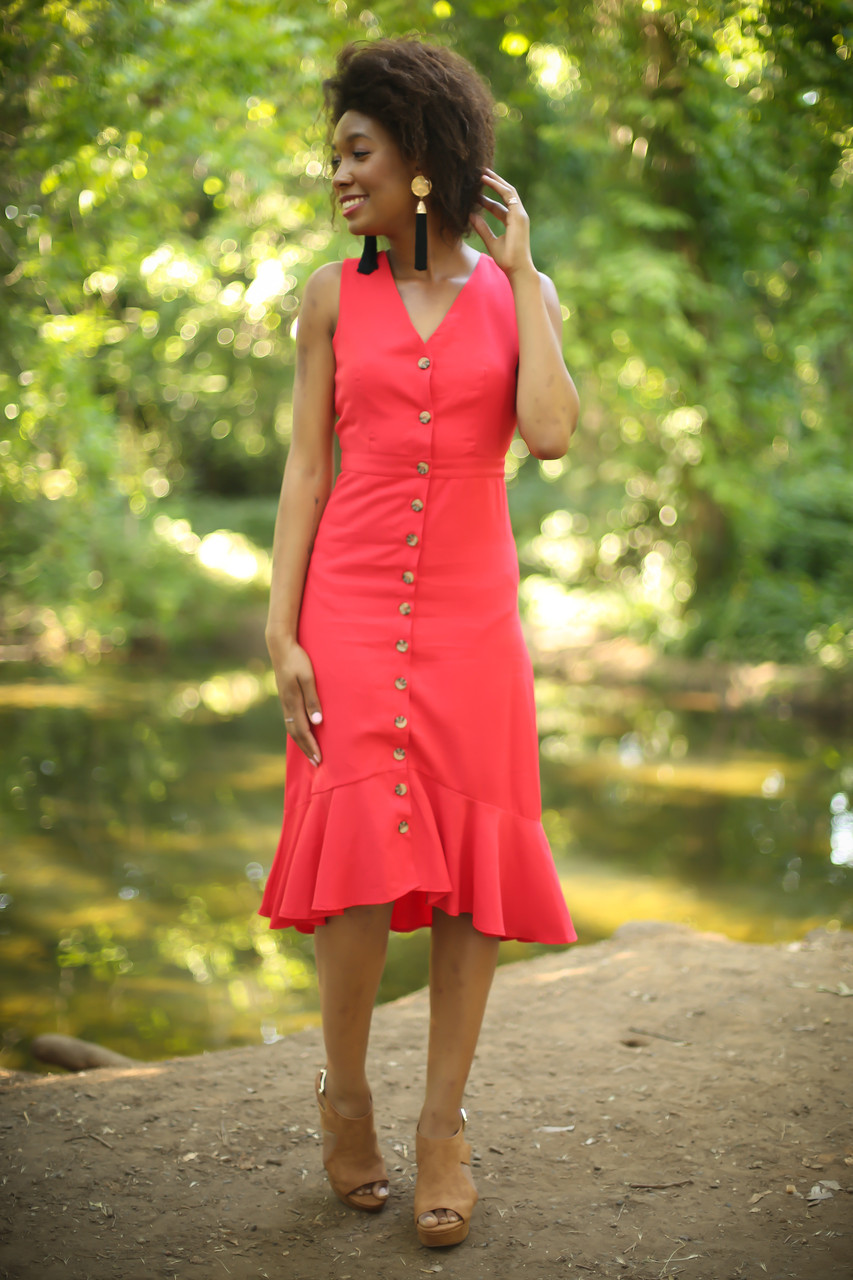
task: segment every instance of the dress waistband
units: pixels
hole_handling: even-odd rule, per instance
[[[491,478],[503,478],[505,474],[504,458],[484,457],[431,458],[375,452],[366,453],[347,450],[341,453],[341,471],[401,478],[413,477],[460,478],[486,477]]]

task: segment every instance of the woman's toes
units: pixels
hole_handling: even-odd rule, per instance
[[[428,1228],[434,1227],[435,1225],[452,1223],[460,1220],[460,1216],[455,1211],[447,1209],[440,1208],[423,1214],[419,1217],[420,1224]]]
[[[355,1194],[361,1196],[371,1196],[375,1198],[387,1198],[389,1191],[388,1186],[384,1183],[377,1183],[373,1184],[366,1184],[360,1187],[356,1190]]]

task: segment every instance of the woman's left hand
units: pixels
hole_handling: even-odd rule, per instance
[[[484,170],[482,182],[493,189],[500,197],[500,201],[481,195],[479,201],[483,208],[504,224],[506,229],[504,235],[495,235],[481,214],[471,214],[470,223],[482,240],[489,254],[509,277],[517,271],[534,269],[529,240],[529,218],[515,189],[492,170]]]

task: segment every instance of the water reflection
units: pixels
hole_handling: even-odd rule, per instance
[[[0,746],[6,782],[0,814],[5,865],[0,876],[0,938],[5,1064],[30,1066],[24,1046],[39,1032],[58,1031],[98,1041],[138,1059],[275,1039],[318,1018],[311,940],[293,932],[273,932],[255,914],[280,827],[284,739],[269,672],[259,669],[177,677],[107,674],[69,685],[36,680],[0,686]],[[850,744],[826,739],[819,728],[776,713],[725,715],[667,704],[664,697],[541,681],[538,686],[543,747],[544,818],[579,932],[586,942],[607,935],[624,919],[645,916],[682,920],[757,941],[798,936],[817,923],[853,924],[850,888],[853,863],[853,753]],[[428,972],[428,933],[393,938],[380,998],[389,999],[422,985]],[[508,943],[503,959],[529,954],[532,949]]]
[[[694,695],[673,697],[672,702],[688,701],[687,710],[668,705],[663,695],[591,687],[571,688],[542,680],[539,691],[546,826],[565,875],[570,902],[591,932],[604,937],[628,915],[677,919],[748,940],[771,941],[793,936],[819,924],[851,925],[851,879],[837,852],[851,837],[837,790],[839,779],[853,778],[851,743],[825,739],[819,725],[793,719],[784,704],[758,712],[710,713]]]

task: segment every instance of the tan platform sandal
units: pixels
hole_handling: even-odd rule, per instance
[[[387,1173],[374,1130],[373,1107],[363,1116],[354,1118],[346,1117],[337,1112],[326,1096],[326,1068],[318,1072],[315,1089],[323,1134],[334,1136],[335,1142],[328,1155],[324,1155],[323,1162],[333,1191],[347,1205],[366,1212],[377,1212],[386,1206],[388,1196],[380,1197],[370,1193],[356,1194],[359,1188],[378,1182],[387,1182]]]
[[[417,1178],[414,1202],[414,1217],[420,1243],[428,1247],[443,1247],[461,1243],[468,1235],[471,1215],[478,1199],[470,1169],[471,1145],[463,1137],[467,1118],[463,1109],[461,1127],[455,1135],[446,1139],[429,1139],[416,1131]],[[420,1216],[444,1208],[459,1214],[459,1220],[426,1226],[419,1221]]]

